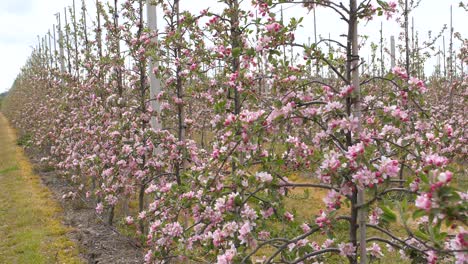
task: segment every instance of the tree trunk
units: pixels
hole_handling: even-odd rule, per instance
[[[113,221],[115,212],[115,207],[112,205],[109,209],[108,219],[107,220],[107,224],[111,226],[113,225]]]
[[[358,124],[357,135],[353,135],[349,132],[347,134],[347,145],[348,147],[354,144],[353,140],[353,136],[358,140],[361,129],[361,125],[362,119],[361,114],[359,71],[359,57],[358,34],[358,25],[357,0],[350,0],[350,7],[347,42],[347,79],[354,89],[352,94],[347,99],[347,112],[348,116],[353,115],[358,119]],[[356,248],[356,256],[348,258],[351,264],[358,263],[358,256],[359,255],[361,264],[366,264],[366,213],[365,208],[361,206],[365,200],[365,191],[362,189],[358,187],[353,192],[351,203],[350,241]],[[359,252],[361,254],[358,254],[357,231],[359,225]]]
[[[144,197],[146,186],[144,184],[140,186],[139,195],[139,212],[142,212],[144,208]],[[143,218],[142,220],[141,218],[139,221],[139,228],[141,233],[144,234],[145,227]]]
[[[230,34],[231,40],[232,50],[234,50],[241,47],[240,38],[241,33],[239,27],[239,4],[238,0],[233,0],[229,6],[232,11],[232,15],[230,19],[231,31],[230,29],[231,36]],[[240,114],[241,110],[241,103],[240,94],[237,88],[234,86],[234,114],[236,115]],[[231,64],[231,69],[232,73],[239,73],[240,63],[239,57],[233,57]],[[231,165],[232,169],[232,173],[236,172],[237,166],[234,160]],[[242,162],[242,157],[238,157],[239,162]]]
[[[183,103],[178,103],[177,105],[178,125],[178,141],[182,143],[185,139],[185,125],[184,120],[185,116],[184,107]],[[181,75],[182,71],[182,68],[179,63],[176,67],[176,94],[178,99],[183,102],[184,98],[183,84]],[[181,185],[181,174],[184,169],[184,157],[181,162],[177,162],[175,170],[176,173],[177,183]],[[174,6],[176,15],[176,24],[177,30],[179,27],[180,14],[179,5],[179,0],[175,0]],[[177,44],[174,50],[175,54],[175,58],[176,60],[182,56],[180,46]],[[179,155],[183,155],[181,154],[179,148]]]

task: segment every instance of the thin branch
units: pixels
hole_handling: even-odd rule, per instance
[[[265,263],[272,263],[273,259],[280,253],[285,249],[287,248],[289,244],[294,243],[295,243],[300,240],[305,238],[320,230],[320,229],[321,228],[317,227],[308,232],[293,239],[285,243],[280,247],[278,248],[276,252],[271,255]]]
[[[295,260],[292,262],[289,263],[293,264],[301,263],[305,260],[312,257],[326,253],[338,253],[341,251],[337,248],[327,248],[325,249],[319,250],[305,255],[300,258]]]

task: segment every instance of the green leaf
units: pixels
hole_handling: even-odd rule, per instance
[[[247,50],[246,54],[251,57],[254,57],[256,53],[255,52],[254,48],[251,48]]]
[[[270,54],[275,55],[276,55],[280,56],[281,54],[282,53],[278,50],[270,50]]]
[[[401,207],[404,212],[406,212],[408,208],[408,202],[406,197],[404,197],[403,201],[401,203]]]
[[[241,48],[239,47],[237,47],[232,50],[233,57],[239,57],[241,53]]]
[[[424,210],[419,209],[415,211],[414,211],[413,215],[413,219],[416,219],[421,217],[427,214],[426,213]]]
[[[436,240],[440,241],[444,241],[445,239],[448,235],[448,233],[444,232],[442,232],[435,235]]]
[[[283,163],[285,163],[283,159],[277,159],[276,162],[276,164],[280,166],[283,165],[285,164]]]
[[[421,174],[421,179],[424,183],[429,184],[429,179],[428,179],[427,175],[423,174]]]
[[[396,213],[389,208],[385,206],[381,206],[381,208],[384,213],[382,214],[382,218],[387,222],[395,222],[397,220],[397,216]]]
[[[415,236],[421,239],[425,240],[429,240],[431,238],[428,235],[419,230],[416,230],[413,232]]]
[[[226,101],[221,101],[217,103],[214,106],[215,112],[220,113],[224,112],[226,104]]]
[[[234,200],[235,205],[239,206],[242,205],[242,198],[240,196],[236,196]]]

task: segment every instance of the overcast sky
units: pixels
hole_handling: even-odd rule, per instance
[[[0,92],[8,90],[31,52],[33,47],[37,45],[37,35],[44,36],[56,21],[54,14],[63,11],[65,7],[72,5],[72,0],[0,0],[1,4],[0,9]],[[419,32],[421,39],[426,40],[428,31],[432,30],[434,36],[441,30],[444,24],[449,25],[450,5],[453,5],[453,21],[455,32],[460,32],[465,39],[468,35],[468,14],[457,6],[460,0],[422,0],[420,7],[411,15],[415,17],[415,30]],[[335,39],[341,34],[345,33],[346,25],[338,20],[335,14],[320,7],[317,11],[317,27],[318,34],[327,37],[329,33]],[[312,13],[308,14],[299,5],[293,6],[284,6],[284,18],[304,16],[303,28],[296,34],[298,41],[307,42],[309,37],[313,37],[313,20]],[[181,8],[194,12],[198,12],[202,8],[210,6],[212,11],[218,7],[215,0],[181,0]],[[379,42],[380,18],[366,24],[360,23],[360,34],[370,35],[370,41]],[[384,38],[389,43],[390,35],[398,36],[399,28],[395,22],[384,22]],[[89,15],[92,16],[94,0],[85,0],[89,8]],[[435,59],[426,66],[426,72],[431,73]],[[445,34],[447,50],[449,34],[448,29]],[[362,58],[368,59],[368,53],[364,52]],[[79,9],[80,0],[76,0]],[[442,46],[441,42],[435,45]],[[456,46],[461,45],[455,41]]]

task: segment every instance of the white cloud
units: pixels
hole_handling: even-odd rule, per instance
[[[2,0],[2,6],[0,10],[0,92],[9,89],[19,71],[31,52],[31,48],[37,44],[37,35],[43,36],[52,26],[56,21],[54,14],[58,12],[63,12],[64,7],[72,5],[72,0]],[[420,7],[414,12],[416,29],[424,41],[427,37],[427,31],[432,30],[434,35],[442,28],[443,24],[449,24],[449,10],[451,3],[454,7],[454,23],[455,31],[459,31],[464,37],[468,36],[468,17],[465,12],[458,7],[459,0],[423,0]],[[345,24],[341,21],[331,12],[320,8],[317,12],[318,33],[326,38],[330,32],[332,39],[345,32]],[[307,14],[300,5],[284,10],[285,18],[305,16],[303,27],[296,35],[298,41],[307,42],[310,36],[313,42],[313,25],[312,14]],[[197,13],[202,8],[210,6],[212,10],[220,7],[216,0],[181,0],[181,9],[188,9]],[[360,26],[360,33],[369,35],[374,42],[378,42],[379,37],[380,19],[367,23]],[[391,34],[398,35],[399,29],[395,22],[384,22],[384,32],[387,43]],[[93,16],[95,0],[86,0],[89,15]],[[434,58],[426,68],[427,73],[432,72],[432,66],[435,62]],[[364,52],[363,57],[367,60],[368,54]],[[78,7],[81,1],[76,0]],[[163,25],[162,21],[158,21],[159,25]],[[448,39],[448,32],[445,33]],[[442,45],[437,42],[437,46]]]

